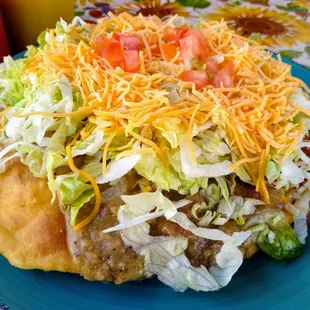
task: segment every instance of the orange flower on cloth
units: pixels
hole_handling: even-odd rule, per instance
[[[114,8],[116,13],[119,14],[125,12],[130,14],[135,15],[141,14],[145,16],[154,15],[158,16],[160,18],[166,17],[168,15],[173,15],[177,14],[180,16],[187,17],[189,16],[189,12],[177,2],[172,2],[168,1],[164,3],[160,0],[147,0],[145,1],[141,1],[137,2],[133,1],[129,1],[122,4],[118,7]]]
[[[231,28],[235,29],[237,33],[245,36],[260,33],[261,43],[268,46],[291,46],[299,42],[308,43],[310,42],[310,36],[309,34],[310,24],[301,19],[296,18],[295,16],[266,8],[256,7],[245,7],[241,6],[237,7],[228,6],[224,6],[211,13],[207,14],[207,18],[211,20],[220,20],[224,19]]]

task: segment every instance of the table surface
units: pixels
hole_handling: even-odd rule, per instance
[[[145,15],[153,14],[163,17],[169,14],[183,16],[192,20],[195,20],[202,16],[208,19],[217,20],[225,19],[229,26],[233,28],[242,35],[254,37],[271,50],[284,56],[298,63],[310,68],[310,2],[306,0],[250,0],[246,1],[238,0],[171,0],[108,0],[104,2],[99,0],[77,0],[75,8],[75,15],[79,15],[83,19],[89,22],[95,22],[99,19],[105,16],[111,11],[117,14],[124,12],[130,13],[134,15],[141,13]]]

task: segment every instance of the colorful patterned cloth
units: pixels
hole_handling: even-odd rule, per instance
[[[298,63],[310,67],[310,1],[304,0],[250,0],[246,1],[224,0],[135,0],[106,0],[102,1],[98,0],[78,0],[75,9],[75,14],[89,22],[95,22],[100,18],[106,15],[110,11],[117,13],[127,12],[134,15],[141,13],[144,15],[154,14],[160,17],[177,14],[188,18],[192,20],[197,20],[201,15],[207,19],[218,20],[225,19],[230,27],[236,30],[239,34],[247,36],[257,40],[268,47],[271,50],[293,60]]]

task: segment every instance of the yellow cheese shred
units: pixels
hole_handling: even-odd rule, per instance
[[[103,169],[103,175],[105,175],[107,170],[107,163],[106,165],[107,159],[107,155],[109,147],[112,141],[116,135],[118,131],[116,131],[112,133],[111,134],[108,139],[104,146],[103,151],[102,161]]]
[[[91,222],[97,215],[100,209],[100,205],[101,201],[100,192],[99,188],[94,178],[89,174],[77,168],[74,163],[72,156],[72,150],[71,146],[67,146],[66,148],[68,161],[68,164],[71,170],[79,175],[84,177],[89,180],[94,189],[95,195],[95,206],[91,213],[84,219],[76,225],[75,225],[73,230],[78,231]]]

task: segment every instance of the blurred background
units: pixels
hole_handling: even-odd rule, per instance
[[[111,11],[116,14],[127,12],[133,15],[142,14],[147,16],[153,14],[160,17],[177,14],[195,22],[201,16],[207,19],[218,20],[225,19],[229,26],[241,35],[249,37],[266,46],[271,50],[307,67],[310,68],[310,0],[0,0],[0,64],[4,55],[14,55],[25,50],[27,45],[36,44],[36,37],[47,28],[53,28],[60,17],[69,22],[76,16],[80,16],[85,21],[95,23]]]
[[[13,55],[25,49],[26,46],[32,44],[36,44],[36,39],[40,32],[50,27],[54,27],[56,22],[61,17],[67,21],[71,21],[74,16],[74,10],[75,0],[0,0],[0,60],[1,62],[4,55],[11,54]]]

